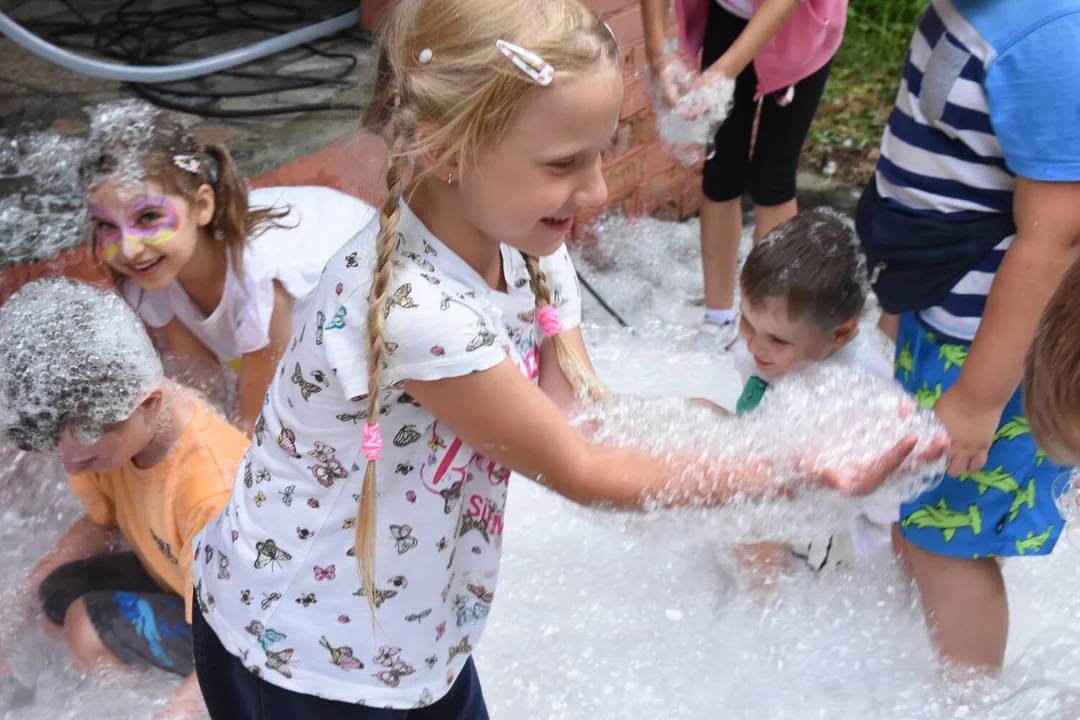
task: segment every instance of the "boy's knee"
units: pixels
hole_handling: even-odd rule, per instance
[[[70,604],[65,613],[63,623],[63,631],[65,640],[77,665],[87,668],[97,665],[108,658],[108,653],[100,639],[94,626],[87,612],[84,600],[81,596]]]

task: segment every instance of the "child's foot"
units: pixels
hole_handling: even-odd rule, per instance
[[[733,320],[721,323],[704,320],[699,328],[694,340],[694,349],[700,352],[720,353],[728,351],[738,337],[738,324]]]

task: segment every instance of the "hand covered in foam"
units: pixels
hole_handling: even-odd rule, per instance
[[[717,73],[695,74],[678,54],[670,53],[648,69],[647,82],[652,102],[656,111],[658,133],[670,153],[686,165],[693,165],[704,157],[717,127],[725,121],[733,104],[734,81]]]

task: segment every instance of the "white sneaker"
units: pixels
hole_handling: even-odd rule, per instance
[[[737,321],[733,320],[724,324],[720,324],[709,321],[703,321],[694,338],[694,349],[700,352],[721,353],[728,351],[732,347],[739,336]]]

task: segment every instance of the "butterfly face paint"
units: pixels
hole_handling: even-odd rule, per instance
[[[126,257],[131,258],[137,254],[140,245],[159,246],[171,241],[180,227],[180,215],[174,202],[167,195],[145,195],[132,203],[123,222],[118,222],[106,209],[93,204],[90,209],[94,221],[96,242],[101,249],[103,259],[109,263],[122,249]]]

